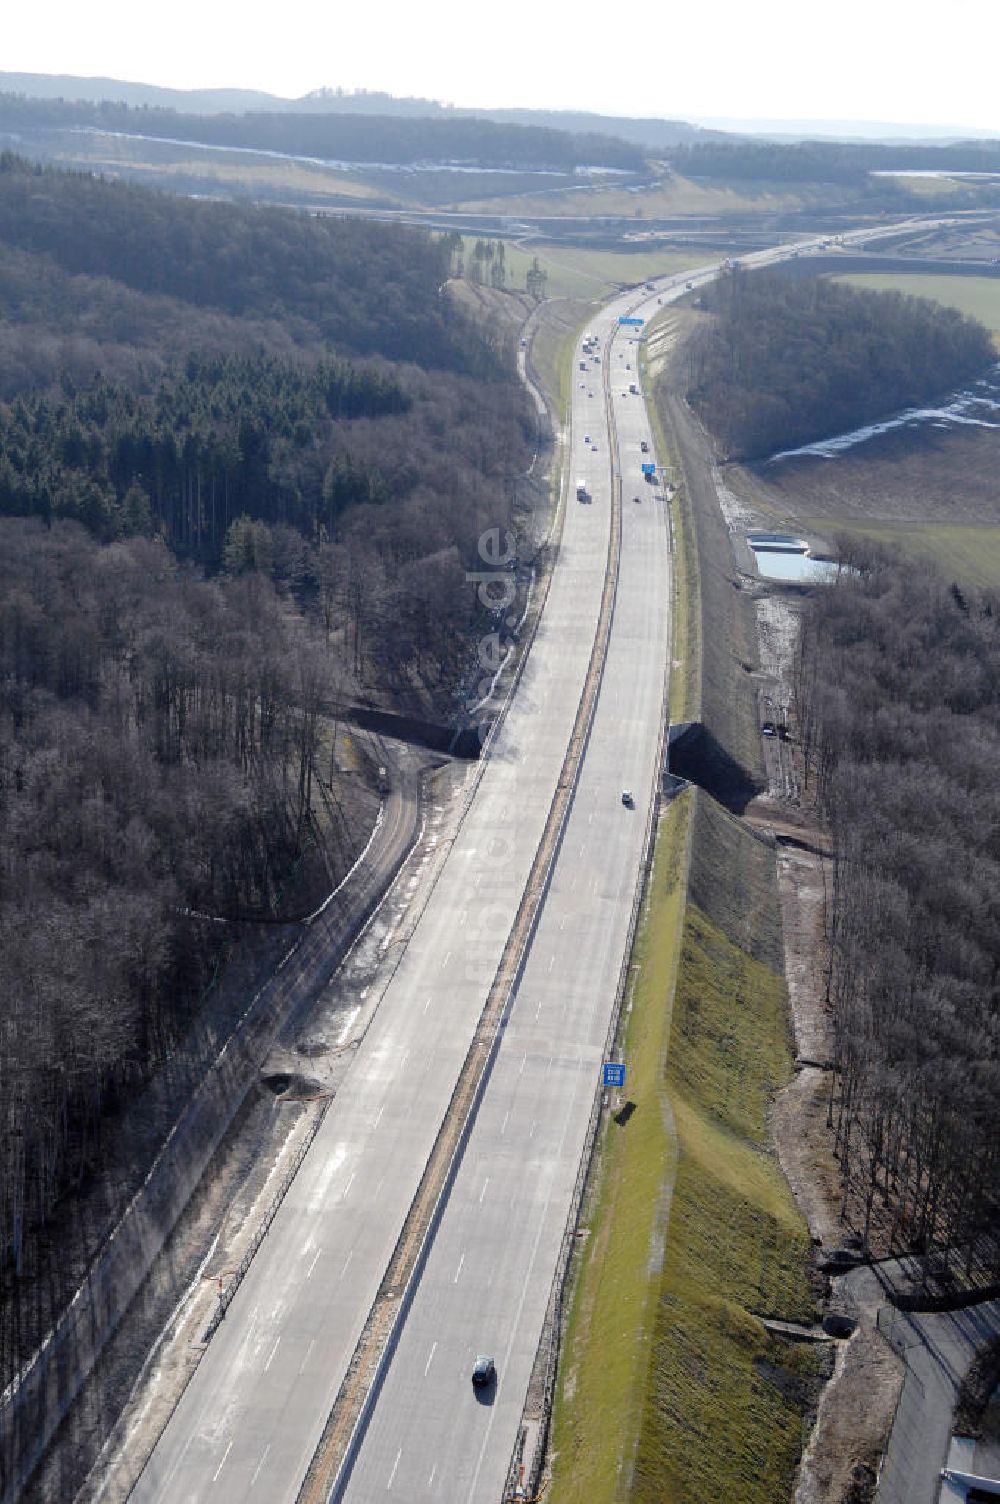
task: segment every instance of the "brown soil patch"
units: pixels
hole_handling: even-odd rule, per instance
[[[973,428],[943,430],[927,425],[919,429],[894,430],[840,455],[834,460],[808,456],[750,467],[726,466],[725,481],[747,504],[796,528],[822,527],[825,520],[834,529],[856,522],[996,523],[1000,514],[1000,430]]]
[[[827,1118],[831,1073],[821,1067],[832,1055],[832,1020],[825,999],[825,912],[830,862],[826,837],[804,809],[776,807],[769,822],[779,838],[777,869],[785,938],[786,974],[798,1059],[797,1074],[776,1100],[772,1115],[772,1129],[780,1163],[816,1243],[828,1249],[841,1243],[846,1230],[840,1219],[841,1185]],[[878,1461],[891,1426],[902,1381],[901,1365],[875,1326],[882,1297],[876,1281],[852,1282],[850,1298],[842,1280],[832,1282],[827,1308],[850,1315],[859,1324],[852,1338],[838,1349],[834,1372],[822,1393],[816,1419],[800,1465],[794,1504],[860,1504],[873,1497]],[[768,812],[759,803],[753,815],[762,824]]]
[[[535,305],[533,300],[526,293],[497,289],[479,285],[462,278],[454,278],[447,283],[449,293],[457,305],[479,322],[510,338],[517,334]]]
[[[849,1342],[838,1350],[835,1371],[821,1397],[817,1417],[801,1463],[794,1504],[860,1504],[873,1498],[879,1460],[892,1422],[902,1377],[899,1361],[878,1332],[873,1328],[874,1316],[863,1322]]]
[[[816,1243],[834,1247],[841,1239],[839,1171],[831,1152],[833,1144],[826,1123],[831,1074],[822,1068],[832,1056],[832,1020],[825,1001],[824,926],[829,859],[804,845],[780,845],[777,851],[777,870],[786,950],[786,972],[798,1067],[793,1081],[777,1096],[772,1113],[772,1129],[781,1166]],[[825,835],[801,819],[774,823],[803,843],[822,845]]]

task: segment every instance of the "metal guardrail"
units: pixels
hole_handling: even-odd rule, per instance
[[[220,1293],[218,1303],[205,1331],[203,1341],[208,1343],[218,1329],[277,1213],[303,1161],[319,1131],[333,1098],[331,1094],[323,1100],[323,1105],[294,1154],[292,1161],[285,1173],[239,1264]]]

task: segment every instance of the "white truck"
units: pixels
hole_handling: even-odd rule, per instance
[[[585,479],[579,478],[576,483],[576,496],[578,501],[584,502],[589,500],[589,495]]]

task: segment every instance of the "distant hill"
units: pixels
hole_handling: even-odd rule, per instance
[[[721,117],[697,117],[697,124],[726,133],[758,137],[762,136],[781,141],[815,140],[840,142],[847,141],[917,145],[924,143],[939,145],[979,139],[993,139],[1000,135],[1000,109],[997,128],[992,130],[966,127],[878,121],[859,121],[800,119],[744,119]]]
[[[319,88],[299,98],[286,98],[252,89],[218,88],[185,90],[110,78],[0,71],[0,92],[22,94],[33,98],[91,102],[116,101],[135,107],[170,109],[186,114],[264,113],[381,115],[408,118],[479,118],[503,124],[537,126],[573,133],[612,135],[630,143],[655,150],[732,136],[764,137],[786,141],[814,140],[895,143],[943,143],[996,137],[998,130],[915,123],[805,119],[698,117],[688,120],[604,115],[593,111],[457,107],[424,97],[398,97],[382,91]]]
[[[645,170],[645,153],[637,146],[611,134],[576,134],[531,124],[513,124],[449,112],[428,119],[337,111],[288,113],[251,111],[188,115],[172,109],[112,101],[98,102],[30,97],[17,93],[0,93],[0,127],[23,151],[33,132],[90,128],[167,141],[279,153],[345,163],[410,164],[427,162],[473,164],[493,169],[553,170],[572,173],[577,167],[596,166],[629,174]]]
[[[577,111],[558,111],[511,108],[488,110],[454,110],[455,115],[471,115],[499,123],[548,127],[576,134],[593,133],[616,136],[630,143],[653,150],[670,148],[682,144],[725,139],[723,132],[709,130],[683,121],[654,118],[632,118]]]
[[[1000,141],[987,138],[963,142],[936,144],[820,141],[782,142],[761,138],[752,140],[732,138],[677,147],[670,157],[675,170],[696,178],[717,178],[729,182],[750,181],[867,184],[872,173],[941,171],[946,172],[1000,172]]]
[[[133,108],[171,109],[183,114],[203,115],[257,113],[280,114],[334,114],[437,119],[480,119],[499,124],[540,127],[569,133],[611,135],[629,143],[656,150],[701,140],[720,139],[723,133],[676,120],[606,116],[593,112],[514,108],[484,109],[450,106],[434,100],[417,97],[402,98],[378,91],[347,92],[328,88],[318,89],[298,99],[286,99],[260,91],[232,89],[182,90],[100,77],[91,78],[0,71],[0,92],[50,100],[83,101],[90,103],[121,102]]]
[[[119,101],[134,107],[145,106],[175,109],[180,111],[212,113],[273,110],[284,111],[294,108],[293,103],[259,91],[234,89],[180,90],[101,77],[83,77],[0,71],[0,92],[22,94],[32,98],[90,102]]]
[[[326,341],[352,356],[372,356],[494,378],[497,364],[479,336],[468,330],[438,293],[449,272],[450,250],[424,231],[359,219],[323,218],[171,196],[136,186],[51,169],[43,170],[9,152],[0,152],[0,369],[4,342],[14,321],[37,326],[42,309],[44,337],[73,328],[83,298],[86,305],[75,333],[126,344],[158,344],[141,332],[155,321],[155,310],[136,307],[136,297],[175,300],[162,314],[163,323],[178,323],[177,303],[190,311],[183,323],[189,345],[197,345],[197,309],[206,328],[214,315],[252,323],[251,339],[262,340],[269,322],[281,328],[281,338],[313,346]],[[233,348],[228,323],[220,339],[225,351]],[[118,300],[109,303],[109,283],[118,284]],[[90,279],[66,286],[64,277]]]

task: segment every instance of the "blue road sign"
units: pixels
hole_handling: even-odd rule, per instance
[[[618,324],[622,326],[642,327],[645,321],[641,318],[635,317],[619,316]]]
[[[656,467],[655,463],[642,463],[641,470],[643,474],[650,474],[655,473]]]
[[[605,1062],[603,1066],[603,1086],[621,1088],[625,1086],[626,1068],[624,1063]]]

